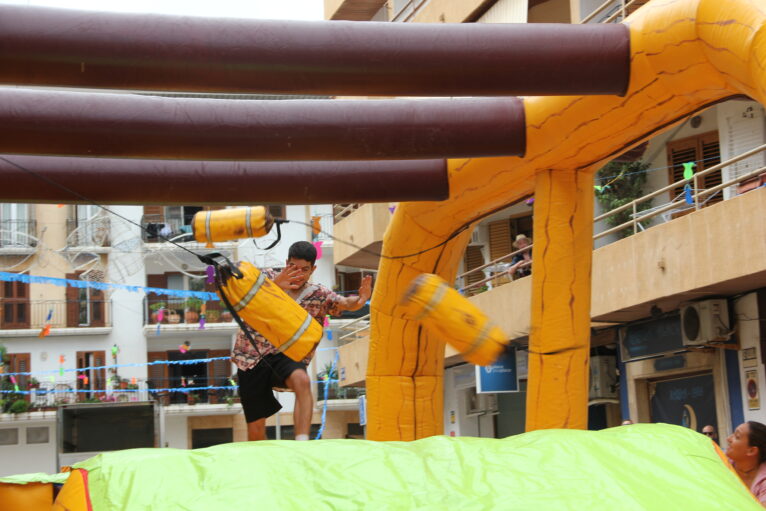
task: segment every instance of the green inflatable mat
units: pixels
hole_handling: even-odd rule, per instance
[[[74,466],[88,470],[89,491],[94,510],[331,510],[545,510],[717,510],[760,511],[764,510],[721,458],[708,438],[683,427],[664,425],[632,425],[595,432],[571,430],[538,431],[502,439],[433,437],[411,442],[375,442],[358,440],[272,441],[227,444],[199,450],[139,449],[102,454]]]
[[[62,484],[66,482],[69,477],[70,473],[60,473],[51,475],[43,473],[34,473],[0,477],[0,483],[9,484],[49,483]]]

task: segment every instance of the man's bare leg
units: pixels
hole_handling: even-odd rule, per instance
[[[266,420],[264,417],[253,422],[247,423],[248,439],[250,441],[255,441],[266,440]]]
[[[308,439],[313,411],[313,398],[310,385],[310,380],[305,370],[296,369],[285,381],[287,385],[295,394],[294,420],[295,439]]]

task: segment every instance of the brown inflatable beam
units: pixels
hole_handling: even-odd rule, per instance
[[[4,6],[0,8],[0,83],[122,89],[237,92],[265,92],[344,95],[425,96],[564,95],[575,94],[624,94],[629,78],[629,35],[626,27],[618,24],[569,25],[537,24],[427,24],[326,21],[314,22],[217,19],[77,11],[34,7]]]
[[[368,160],[522,155],[525,147],[524,104],[518,98],[502,98],[344,101],[318,100],[255,101],[208,99],[182,99],[135,95],[18,90],[0,90],[0,153],[100,157],[200,160]]]
[[[237,204],[250,205],[259,203],[305,204],[439,200],[446,199],[449,193],[445,160],[314,162],[223,162],[107,159],[0,155],[0,202],[69,203],[88,201],[113,204]]]

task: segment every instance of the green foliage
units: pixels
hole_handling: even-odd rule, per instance
[[[26,400],[22,399],[18,399],[12,403],[8,411],[13,414],[24,413],[28,411],[30,405]]]
[[[595,182],[602,189],[596,188],[595,192],[596,198],[603,211],[607,212],[629,203],[643,196],[643,189],[647,179],[648,163],[639,162],[610,162],[597,172]],[[632,208],[613,215],[606,218],[606,222],[609,227],[613,227],[629,221],[633,212]],[[640,212],[651,208],[652,200],[647,200],[637,204],[636,211]],[[633,234],[633,228],[630,227],[617,232],[618,237],[623,238]]]
[[[166,307],[166,303],[164,302],[157,302],[149,305],[149,307],[152,311],[157,312],[161,309],[165,309]]]
[[[197,312],[201,310],[201,307],[204,302],[200,299],[195,297],[191,297],[186,300],[185,304],[188,309],[193,311],[197,311]]]

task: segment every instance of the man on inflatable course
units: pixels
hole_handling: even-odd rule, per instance
[[[309,377],[306,369],[314,353],[313,349],[300,363],[288,358],[256,331],[248,327],[251,336],[255,341],[255,346],[251,344],[244,332],[240,330],[232,354],[232,360],[238,368],[238,378],[239,392],[248,428],[248,441],[266,440],[265,420],[283,408],[273,394],[273,388],[288,388],[295,393],[294,418],[295,440],[308,440],[313,409],[313,402]],[[317,250],[310,242],[298,241],[290,247],[285,269],[281,272],[266,270],[265,275],[301,305],[320,325],[327,314],[337,315],[344,310],[354,311],[362,308],[371,296],[371,276],[364,277],[357,296],[340,296],[321,284],[313,284],[308,281],[316,268]]]

